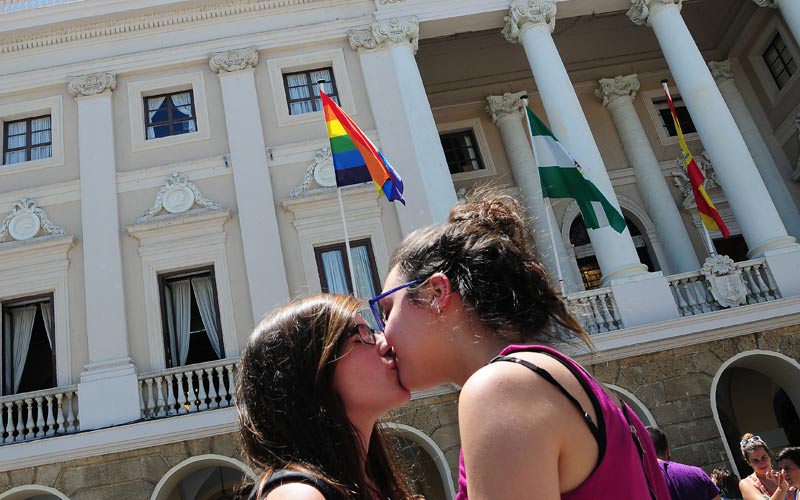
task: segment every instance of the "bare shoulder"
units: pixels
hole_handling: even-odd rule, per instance
[[[321,492],[314,487],[308,484],[298,482],[284,484],[272,490],[265,498],[265,500],[325,500],[325,498]]]

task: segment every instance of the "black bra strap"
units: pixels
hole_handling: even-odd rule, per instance
[[[285,484],[296,483],[304,483],[312,486],[322,493],[326,500],[341,500],[341,498],[336,490],[328,484],[316,477],[308,473],[299,471],[285,469],[281,469],[272,474],[261,489],[261,499],[255,497],[257,486],[254,490],[248,500],[260,500],[266,497],[269,492],[278,487]]]
[[[557,388],[578,410],[582,415],[596,441],[600,446],[601,438],[599,430],[589,413],[585,411],[575,397],[571,394],[546,370],[532,363],[522,359],[510,356],[498,356],[490,362],[503,361],[511,362],[522,365],[536,373],[549,383]]]

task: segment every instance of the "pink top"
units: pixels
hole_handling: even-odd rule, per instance
[[[648,484],[643,472],[642,462],[624,413],[607,394],[600,384],[572,359],[549,347],[534,345],[509,345],[499,355],[505,355],[520,351],[539,352],[547,354],[560,361],[578,378],[584,388],[588,388],[589,396],[595,406],[600,434],[600,453],[596,468],[584,482],[575,489],[562,495],[562,499],[574,500],[585,499],[598,500],[602,499],[651,500]],[[629,409],[627,413],[631,423],[635,427],[645,453],[645,464],[651,488],[657,500],[670,500],[670,495],[658,464],[654,448],[648,432],[634,412]],[[462,451],[459,464],[458,492],[456,500],[468,500],[466,470]]]

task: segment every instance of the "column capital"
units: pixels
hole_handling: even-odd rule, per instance
[[[752,0],[760,7],[778,8],[775,2],[775,0]]]
[[[733,79],[734,75],[731,66],[730,60],[726,60],[720,61],[712,61],[708,63],[709,68],[712,75],[718,85],[724,81]]]
[[[627,16],[637,25],[646,25],[648,22],[651,15],[665,6],[670,5],[677,5],[680,9],[682,6],[683,0],[631,0],[632,5],[627,12]]]
[[[399,18],[393,18],[372,23],[369,29],[359,30],[349,30],[348,36],[352,50],[364,49],[369,50],[380,48],[387,47],[393,44],[409,44],[416,55],[418,49],[419,35],[419,24],[418,19],[414,16]]]
[[[557,9],[555,2],[550,0],[514,0],[509,9],[509,15],[504,18],[506,24],[501,33],[509,42],[517,43],[521,33],[526,27],[539,24],[547,26],[552,34],[555,27],[555,20]]]
[[[527,91],[521,91],[516,93],[507,92],[502,95],[488,96],[486,110],[492,117],[493,124],[501,117],[508,114],[520,114],[523,106],[522,97],[527,95]]]
[[[97,95],[107,92],[113,91],[116,87],[116,79],[114,74],[105,72],[76,76],[69,76],[68,91],[76,98]]]
[[[254,68],[258,61],[258,53],[255,47],[249,47],[241,49],[237,49],[210,54],[209,59],[209,66],[215,73],[222,74],[230,72],[240,71],[249,68]]]
[[[612,102],[621,97],[628,97],[633,98],[640,87],[640,82],[637,73],[625,76],[620,75],[613,78],[605,78],[599,80],[599,88],[595,90],[595,95],[602,100],[604,106],[608,106]]]

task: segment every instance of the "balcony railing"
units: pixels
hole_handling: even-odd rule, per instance
[[[84,0],[0,0],[0,13],[7,13],[23,11],[53,6],[81,1]]]
[[[566,298],[568,308],[573,314],[580,321],[587,333],[592,334],[614,331],[623,328],[619,312],[610,288],[602,288],[583,292],[569,294]]]
[[[235,380],[236,360],[228,359],[175,368],[162,371],[139,375],[141,413],[143,418],[148,419],[185,414],[232,406],[235,402]]]
[[[79,431],[77,385],[7,396],[0,398],[0,423],[2,424],[1,445],[33,440],[45,437],[74,433]]]

